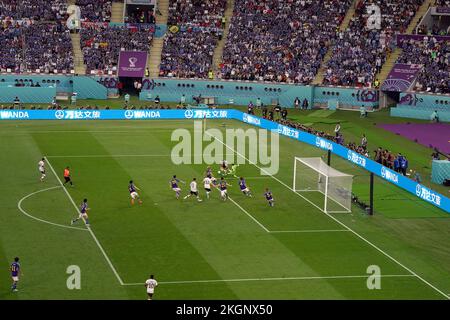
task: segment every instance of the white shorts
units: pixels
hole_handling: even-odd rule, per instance
[[[137,192],[133,192],[131,193],[130,194],[131,198],[134,199],[139,198],[139,196]]]
[[[221,190],[220,193],[221,191],[221,196],[226,196],[227,194],[227,190]]]
[[[179,188],[172,188],[173,191],[178,192],[182,190]]]
[[[247,188],[240,190],[243,192],[249,192],[249,189]]]
[[[150,294],[154,294],[154,289],[147,289],[147,293]]]
[[[12,279],[14,282],[18,282],[19,281],[19,277],[17,276],[13,276]]]

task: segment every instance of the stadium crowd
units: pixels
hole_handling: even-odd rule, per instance
[[[168,25],[173,26],[177,26],[185,24],[190,24],[205,27],[220,27],[222,22],[227,2],[226,0],[169,0],[169,9]]]
[[[112,0],[76,0],[75,4],[79,6],[81,11],[81,16],[82,20],[86,21],[95,22],[108,22],[111,20]]]
[[[37,68],[42,72],[52,72],[56,69],[59,73],[64,70],[68,73],[73,69],[73,54],[72,45],[69,32],[60,22],[55,23],[36,23],[23,25],[6,23],[0,27],[0,69],[3,70],[11,69],[15,72],[35,72]]]
[[[380,71],[383,64],[392,50],[396,33],[404,33],[409,25],[417,10],[423,2],[423,0],[376,0],[372,1],[366,0],[359,0],[356,6],[355,15],[351,20],[348,27],[345,31],[339,33],[332,46],[332,55],[327,65],[327,69],[324,75],[324,84],[351,86],[370,86],[376,78],[376,74]],[[367,22],[369,15],[366,8],[372,3],[376,5],[381,9],[381,29],[372,29],[368,27],[373,25]]]
[[[305,84],[311,82],[317,73],[330,43],[335,36],[336,30],[342,21],[351,2],[347,0],[343,1],[331,0],[319,1],[309,0],[295,1],[291,0],[287,1],[266,0],[262,1],[250,0],[236,0],[230,30],[223,54],[223,63],[221,67],[222,79],[292,82]]]
[[[176,77],[183,78],[207,78],[212,68],[212,62],[215,48],[218,42],[219,36],[215,31],[206,30],[199,28],[186,28],[182,27],[178,33],[168,33],[165,38],[162,52],[160,68],[160,76]]]
[[[72,44],[69,31],[62,24],[58,23],[56,24],[33,24],[26,28],[24,33],[25,45],[24,57],[27,70],[32,71],[39,69],[47,73],[52,72],[56,70],[60,71],[65,70],[68,74],[74,68]]]
[[[435,5],[439,7],[450,7],[450,0],[435,0]]]
[[[67,0],[54,0],[50,1],[46,0],[0,0],[0,21],[12,19],[13,20],[21,20],[23,19],[39,21],[57,21],[62,19],[66,16],[67,6]]]
[[[172,26],[165,37],[162,51],[160,69],[160,76],[187,78],[212,78],[212,66],[214,51],[223,33],[223,19],[227,1],[223,0],[171,0],[169,3],[169,10],[168,25]]]
[[[439,41],[434,37],[424,37],[424,40],[416,40],[412,39],[402,42],[401,47],[403,51],[397,62],[399,63],[414,64],[419,64],[423,65],[423,68],[419,74],[416,81],[415,90],[420,91],[424,91],[436,93],[450,93],[450,41]]]
[[[120,51],[126,50],[149,51],[150,46],[153,36],[153,29],[143,30],[132,29],[125,27],[108,27],[101,25],[93,25],[89,27],[81,29],[80,35],[81,47],[83,53],[84,61],[88,72],[100,70],[105,72],[110,71],[115,71],[118,63]]]

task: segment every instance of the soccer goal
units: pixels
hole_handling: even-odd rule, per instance
[[[316,206],[326,213],[332,213],[351,212],[352,194],[352,188],[353,176],[339,171],[327,165],[320,157],[308,158],[301,158],[295,157],[294,164],[293,190],[301,195],[308,201]]]

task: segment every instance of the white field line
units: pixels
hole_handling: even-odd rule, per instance
[[[255,222],[264,230],[269,233],[271,232],[261,223],[249,213],[243,208],[235,201],[230,197],[227,198],[240,209]]]
[[[313,229],[309,230],[290,230],[272,231],[268,231],[271,233],[319,233],[336,232],[349,232],[349,230],[343,229],[332,229],[316,230]]]
[[[181,281],[159,281],[158,283],[163,285],[174,284],[185,284],[208,283],[216,283],[239,282],[247,282],[270,281],[283,281],[306,280],[318,280],[341,279],[351,279],[375,277],[385,278],[406,277],[416,277],[411,274],[407,274],[378,275],[368,275],[360,275],[326,276],[320,276],[300,277],[296,277],[262,278],[253,278],[231,279],[203,280]],[[125,286],[142,286],[144,283],[124,283]]]
[[[172,155],[169,153],[165,154],[115,154],[93,155],[48,155],[45,157],[50,158],[105,158],[126,157],[169,157]],[[203,154],[193,154],[190,156],[203,156]],[[224,156],[231,155],[235,155],[233,154],[224,154]]]
[[[57,188],[61,188],[61,186],[55,186],[48,188],[44,189],[31,193],[20,199],[17,206],[20,211],[26,216],[32,219],[51,225],[70,229],[74,229],[84,231],[88,231],[87,229],[78,227],[69,226],[51,222],[43,219],[38,218],[33,216],[27,212],[22,208],[22,202],[28,198],[33,196],[36,194],[47,191],[52,190]]]
[[[305,197],[300,194],[296,192],[289,186],[285,183],[276,177],[272,175],[264,169],[260,167],[255,163],[252,162],[247,158],[243,155],[229,147],[226,143],[207,132],[204,132],[218,141],[226,147],[248,161],[251,164],[258,168],[263,172],[270,176],[275,180],[299,196],[313,205],[337,223],[346,229],[378,251],[403,268],[419,279],[440,294],[450,301],[450,297],[441,290],[423,278],[406,266],[377,246],[365,238],[342,222],[336,218],[320,209],[320,208]]]
[[[345,229],[325,230],[292,230],[276,231],[272,231],[268,229],[253,216],[235,201],[230,197],[228,195],[228,199],[234,204],[242,211],[248,216],[256,223],[265,231],[268,233],[313,233],[334,232],[347,232],[349,231]]]
[[[90,226],[86,225],[87,229],[90,233],[95,242],[102,253],[104,257],[114,274],[121,285],[123,285],[124,284],[120,276],[116,270],[108,256],[95,235]],[[74,208],[78,215],[78,208],[70,194],[65,187],[59,177],[56,173],[49,160],[45,156],[45,159],[56,178],[68,197]]]

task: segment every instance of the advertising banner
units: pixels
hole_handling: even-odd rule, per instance
[[[381,90],[385,91],[389,91],[400,92],[407,91],[411,86],[422,68],[422,65],[414,64],[406,64],[396,63],[390,72],[387,78],[382,85]]]
[[[121,51],[119,57],[119,74],[118,72],[119,77],[124,77],[143,78],[145,74],[145,70],[147,65],[147,52],[141,51]]]

